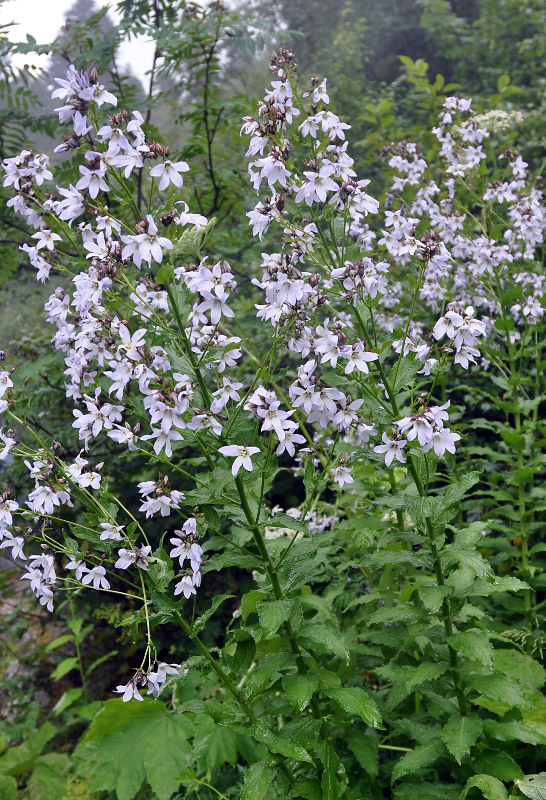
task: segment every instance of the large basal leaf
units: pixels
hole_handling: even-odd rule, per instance
[[[81,774],[90,775],[92,791],[115,791],[119,800],[131,800],[146,780],[160,800],[168,800],[179,787],[179,780],[191,751],[187,738],[187,725],[183,716],[170,713],[164,704],[158,701],[128,702],[116,699],[107,701],[93,720],[76,753]]]

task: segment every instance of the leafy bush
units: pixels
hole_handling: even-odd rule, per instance
[[[471,100],[442,96],[440,81],[425,112],[440,116],[419,142],[383,143],[385,200],[381,205],[357,177],[346,139],[350,127],[331,110],[326,80],[299,82],[293,53],[283,48],[270,59],[274,80],[255,116],[245,116],[250,180],[259,200],[247,213],[254,236],[265,246],[261,275],[240,274],[214,242],[225,242],[221,221],[197,213],[179,198],[192,166],[149,137],[141,112],[120,108],[95,71],[71,69],[57,84],[60,123],[69,127],[56,153],[76,152],[78,176],[63,188],[47,155],[26,150],[2,163],[15,211],[33,231],[24,248],[40,282],[62,277],[45,306],[68,400],[74,404],[71,432],[42,430],[30,413],[21,357],[7,353],[1,373],[2,457],[15,477],[17,492],[4,491],[0,505],[2,549],[10,549],[38,603],[69,626],[44,647],[66,653],[52,676],[58,680],[78,671],[80,685],[68,685],[46,721],[0,755],[4,795],[118,797],[322,798],[543,796],[546,775],[540,772],[546,743],[542,623],[543,385],[544,274],[540,258],[546,220],[539,181],[512,145],[522,117],[512,110],[475,114]],[[88,679],[104,662],[114,676],[123,633],[109,638],[97,659],[84,652],[92,627],[81,610],[110,599],[117,628],[125,629],[133,666],[115,688],[120,697],[99,702],[89,695]],[[416,65],[415,86],[422,90],[426,71]]]

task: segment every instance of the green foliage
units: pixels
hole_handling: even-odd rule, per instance
[[[83,773],[90,776],[92,790],[97,791],[115,791],[118,800],[132,800],[146,780],[159,800],[169,800],[177,789],[191,749],[188,739],[187,725],[183,717],[168,711],[163,703],[145,700],[141,703],[125,704],[120,700],[109,700],[94,719],[75,753],[75,758],[81,760]]]

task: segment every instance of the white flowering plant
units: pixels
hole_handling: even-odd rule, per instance
[[[487,171],[496,146],[473,113],[471,100],[448,97],[435,130],[438,154],[429,163],[416,142],[393,144],[388,157],[393,181],[383,206],[369,192],[369,181],[357,177],[347,141],[350,127],[331,110],[326,79],[299,84],[293,53],[283,49],[270,60],[274,78],[255,116],[244,117],[250,182],[259,199],[247,216],[258,240],[279,244],[246,283],[214,249],[214,224],[180,198],[189,165],[149,138],[140,111],[122,109],[96,73],[75,70],[56,80],[59,119],[70,127],[56,153],[77,152],[80,178],[68,187],[57,186],[48,156],[27,150],[3,162],[5,186],[13,187],[11,206],[35,231],[23,247],[41,282],[69,274],[72,288],[55,288],[45,307],[54,347],[64,361],[64,385],[82,452],[68,460],[61,446],[27,423],[15,364],[7,353],[0,376],[2,459],[24,462],[33,486],[25,498],[3,492],[0,504],[1,548],[10,552],[40,605],[56,615],[66,596],[83,602],[90,591],[127,603],[127,624],[140,651],[132,672],[111,689],[120,697],[104,701],[74,754],[71,770],[90,776],[90,791],[131,799],[146,785],[161,800],[176,796],[261,798],[463,797],[476,792],[497,799],[546,786],[538,772],[546,737],[541,656],[540,554],[531,564],[531,536],[539,531],[542,509],[536,481],[544,468],[539,413],[542,392],[543,268],[538,259],[546,225],[540,187],[517,152],[501,152],[503,173]],[[129,505],[108,487],[108,466],[93,455],[105,440],[116,445],[116,459],[141,457],[153,477],[132,482],[137,502]],[[232,568],[246,577],[240,594],[217,593],[197,617],[198,599],[215,572]],[[234,610],[217,642],[207,639],[207,624],[227,600]],[[505,486],[486,471],[494,449],[514,480]],[[226,749],[216,762],[202,753],[220,736]],[[501,545],[485,535],[507,524],[515,528]],[[296,508],[279,504],[286,487],[301,499]],[[167,656],[157,646],[164,628],[173,640]]]

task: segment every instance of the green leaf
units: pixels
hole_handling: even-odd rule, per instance
[[[476,742],[483,730],[483,726],[479,718],[457,715],[450,718],[443,728],[442,738],[448,750],[456,759],[459,764],[461,764],[462,759]]]
[[[415,376],[420,364],[412,352],[402,358],[394,365],[389,374],[389,380],[392,389],[395,393],[413,382]]]
[[[0,773],[4,773],[16,776],[28,771],[32,766],[38,755],[40,755],[46,743],[54,736],[57,731],[51,723],[47,722],[37,730],[30,731],[25,741],[16,747],[9,748],[0,758]]]
[[[338,790],[338,784],[337,773],[340,763],[340,761],[333,748],[330,744],[325,744],[323,750],[322,761],[324,768],[321,780],[322,796],[322,800],[338,800],[339,795]]]
[[[254,732],[255,738],[267,746],[270,751],[299,761],[303,761],[313,763],[313,759],[306,749],[291,739],[278,736],[265,728],[255,727]]]
[[[250,674],[246,682],[246,689],[249,696],[253,696],[263,690],[271,678],[276,675],[282,669],[293,664],[293,655],[286,651],[269,653],[259,661],[258,665]]]
[[[315,645],[319,645],[327,651],[342,658],[348,662],[350,655],[344,640],[342,636],[338,630],[325,623],[313,623],[305,626],[302,630],[299,636],[307,639]]]
[[[195,724],[192,757],[196,759],[200,769],[205,770],[218,768],[227,763],[234,765],[237,760],[237,743],[244,738],[225,725],[219,724],[208,716],[201,715]],[[219,704],[221,710],[225,713],[225,704]]]
[[[489,675],[473,675],[465,676],[465,683],[469,687],[485,697],[495,701],[499,701],[506,705],[521,708],[528,706],[528,703],[519,685],[509,678],[500,674],[496,673]]]
[[[337,702],[349,714],[360,716],[363,721],[368,725],[375,728],[382,728],[382,718],[376,703],[370,698],[364,689],[357,687],[350,688],[338,688],[330,689],[326,692],[329,697]]]
[[[473,660],[478,661],[488,667],[493,667],[493,657],[494,651],[486,632],[476,629],[471,629],[463,631],[457,631],[450,637],[449,642],[453,648],[466,657]]]
[[[160,285],[168,285],[172,278],[173,274],[173,265],[166,260],[160,267],[155,276],[155,282]]]
[[[192,626],[192,635],[196,635],[204,629],[207,622],[213,615],[219,607],[225,600],[233,598],[235,595],[229,595],[219,595],[214,598],[209,609],[206,611],[196,619]]]
[[[446,490],[439,500],[445,505],[450,505],[462,499],[467,494],[468,490],[480,480],[480,472],[476,471],[472,471],[459,476],[457,482],[448,486]]]
[[[304,800],[321,800],[321,789],[317,781],[311,778],[301,777],[296,780],[291,789],[289,796],[291,798],[304,798]]]
[[[73,641],[74,637],[72,634],[64,634],[52,640],[46,647],[44,651],[45,653],[49,652],[54,649],[70,641]]]
[[[378,753],[376,744],[371,736],[356,735],[347,737],[347,744],[360,766],[369,774],[372,779],[378,776],[379,764]]]
[[[285,693],[288,699],[295,711],[302,711],[308,704],[313,694],[318,689],[318,678],[312,674],[295,674],[283,676],[282,682]]]
[[[162,702],[146,700],[139,702],[133,701],[126,703],[119,699],[107,701],[100,712],[93,719],[75,754],[80,763],[79,773],[90,776],[92,791],[115,791],[119,800],[131,800],[146,780],[160,800],[168,800],[179,787],[179,778],[192,751],[187,741],[188,724],[182,715],[170,713]]]
[[[172,561],[166,552],[163,548],[158,548],[153,552],[152,556],[148,559],[149,563],[148,574],[153,583],[154,589],[158,592],[165,592],[170,582],[174,576],[174,571]]]
[[[515,431],[508,429],[502,429],[500,432],[503,439],[508,446],[513,450],[517,452],[523,451],[525,447],[525,440],[524,436],[520,434]]]
[[[6,775],[0,775],[0,797],[4,800],[17,800],[18,793],[17,788],[17,784],[15,780],[12,776]]]
[[[473,776],[467,783],[465,789],[461,796],[462,800],[467,797],[468,791],[472,788],[478,788],[487,800],[507,800],[508,797],[506,789],[502,783],[496,778],[492,776],[484,774]]]
[[[264,592],[253,589],[244,594],[241,599],[241,617],[244,623],[249,615],[249,614],[257,612],[257,606],[259,602],[264,596]]]
[[[70,657],[64,659],[58,664],[51,677],[55,680],[58,680],[65,676],[70,671],[78,666],[78,657]]]
[[[54,797],[63,797],[67,779],[64,774],[70,762],[69,756],[64,753],[50,753],[38,758],[28,784],[29,789],[32,800],[50,800]],[[0,793],[0,797],[4,800],[4,795]]]
[[[494,773],[497,778],[502,781],[509,782],[523,777],[523,772],[519,766],[507,752],[500,750],[495,751],[482,751],[473,761],[473,767],[477,772],[488,774]]]
[[[514,785],[527,797],[531,798],[531,800],[546,800],[546,772],[541,772],[543,773],[527,775],[524,778],[515,780]]]
[[[277,772],[277,768],[268,764],[264,761],[253,763],[245,773],[244,784],[239,800],[264,800],[267,795],[267,791],[274,779]]]
[[[539,690],[544,684],[546,680],[546,672],[543,666],[531,656],[513,649],[497,649],[494,654],[494,665],[496,670],[505,674],[517,681],[532,686]]]
[[[257,611],[260,622],[269,637],[278,631],[281,625],[289,619],[294,604],[294,600],[273,600],[259,603],[257,607]]]
[[[445,747],[442,741],[434,740],[430,742],[416,747],[411,752],[407,753],[396,763],[392,773],[392,782],[407,774],[413,773],[431,765],[438,760],[441,756],[445,755]]]
[[[425,662],[420,664],[414,669],[412,669],[411,677],[406,682],[406,687],[410,692],[417,686],[424,682],[437,679],[447,670],[448,666],[447,664],[434,664],[430,662]]]
[[[82,688],[74,687],[66,690],[54,706],[52,710],[53,715],[58,715],[75,703],[82,695]]]

